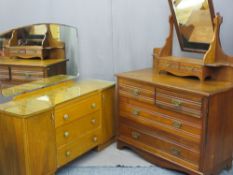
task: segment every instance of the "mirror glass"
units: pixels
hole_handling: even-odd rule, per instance
[[[175,24],[178,36],[178,37],[182,50],[186,51],[199,52],[204,52],[208,50],[209,46],[210,43],[213,37],[213,23],[214,13],[213,6],[210,0],[169,0],[171,9],[174,17],[175,17]]]
[[[3,90],[10,89],[7,92],[9,97],[11,92],[17,91],[17,93],[22,92],[29,91],[52,84],[49,82],[44,82],[42,79],[53,76],[57,76],[52,83],[57,83],[66,79],[62,75],[66,74],[77,77],[78,73],[78,50],[78,36],[76,28],[68,25],[48,23],[41,24],[35,24],[9,30],[9,31],[0,34],[0,103],[3,98],[2,94]],[[73,78],[71,76],[67,79]],[[38,81],[35,83],[31,82]],[[17,89],[13,87],[17,87]]]

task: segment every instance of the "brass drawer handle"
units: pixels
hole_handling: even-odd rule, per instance
[[[137,116],[141,115],[140,114],[140,111],[137,109],[133,109],[132,111],[132,115]]]
[[[182,123],[177,121],[174,121],[172,124],[173,127],[179,129],[182,127]]]
[[[181,155],[181,151],[175,148],[171,148],[171,154],[175,156],[180,156]]]
[[[139,96],[140,94],[140,90],[138,89],[133,89],[132,93],[133,93],[134,96]]]
[[[68,131],[67,131],[65,132],[64,133],[64,137],[66,138],[70,136],[68,135],[70,135]]]
[[[92,119],[91,122],[93,125],[96,124],[96,119]]]
[[[69,120],[69,115],[67,114],[66,113],[63,117],[64,120]]]
[[[91,106],[92,109],[95,109],[97,105],[95,104],[97,103],[92,103]]]
[[[30,77],[33,76],[29,73],[25,72],[24,75],[26,79],[32,78]]]
[[[138,140],[140,138],[141,134],[137,132],[132,132],[131,134],[132,138]]]
[[[66,157],[70,157],[71,156],[71,152],[69,151],[68,151],[65,153]]]
[[[171,103],[177,107],[181,107],[182,103],[181,101],[176,99],[172,99],[171,102]]]
[[[93,142],[97,142],[98,141],[98,137],[96,136],[93,137]]]

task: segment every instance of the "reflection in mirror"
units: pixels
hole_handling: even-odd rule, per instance
[[[213,8],[210,0],[169,0],[172,10],[174,16],[175,14],[175,20],[177,32],[181,47],[183,50],[190,51],[204,52],[204,51],[208,50],[209,46],[210,43],[213,37],[213,25],[212,21],[214,12],[213,13]]]
[[[14,87],[18,87],[18,91],[23,92],[23,90],[30,90],[29,85],[34,90],[37,86],[35,83],[30,85],[30,82],[38,81],[47,77],[65,74],[76,76],[78,75],[77,65],[78,53],[77,51],[78,47],[77,29],[73,27],[65,25],[59,24],[35,24],[10,30],[0,35],[0,90],[1,88],[0,99],[2,94],[2,89],[11,88],[12,91]],[[40,88],[40,85],[37,87]]]

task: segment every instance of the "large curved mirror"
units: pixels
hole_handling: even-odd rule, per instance
[[[0,87],[1,91],[0,96],[1,99],[2,90],[8,89],[7,93],[17,91],[18,93],[50,85],[51,83],[42,80],[48,77],[55,76],[52,84],[66,79],[62,75],[66,74],[74,76],[78,75],[77,63],[78,59],[78,45],[77,28],[61,24],[44,23],[42,24],[35,24],[18,28],[12,29],[4,33],[0,34]],[[13,88],[17,86],[17,90]]]
[[[208,50],[209,46],[210,43],[213,37],[213,30],[214,32],[213,25],[214,11],[212,1],[210,0],[169,0],[169,2],[171,9],[173,15],[175,19],[175,25],[178,37],[181,47],[181,49],[185,51],[200,52],[204,52]]]

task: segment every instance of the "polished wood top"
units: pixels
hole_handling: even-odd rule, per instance
[[[0,66],[25,66],[42,67],[47,67],[51,65],[63,62],[68,61],[67,59],[47,59],[43,60],[35,59],[30,59],[24,60],[26,59],[20,59],[5,57],[0,57]]]
[[[48,110],[56,106],[57,105],[70,100],[89,94],[100,91],[107,88],[114,86],[113,82],[104,81],[100,80],[94,80],[72,81],[72,80],[65,83],[63,83],[52,86],[26,94],[19,97],[17,97],[11,101],[3,104],[0,104],[0,113],[6,113],[12,116],[23,118],[29,117],[34,115],[37,113]]]
[[[220,92],[226,91],[232,88],[233,88],[233,83],[229,82],[220,81],[208,80],[202,82],[196,79],[184,78],[174,76],[160,73],[160,74],[157,73],[155,69],[149,68],[147,69],[146,69],[135,71],[117,74],[117,77],[124,77],[132,80],[139,81],[150,84],[155,85],[161,85],[165,87],[179,89],[179,90],[183,90],[188,92],[197,93],[202,95],[207,96],[213,95]]]

